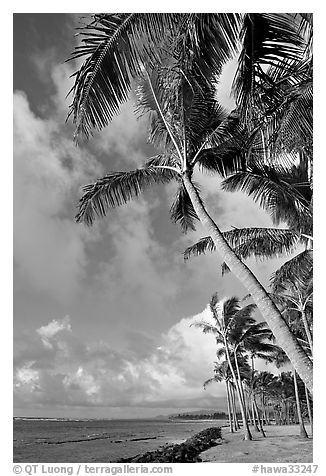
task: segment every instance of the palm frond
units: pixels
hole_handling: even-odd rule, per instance
[[[271,285],[273,293],[277,293],[289,284],[293,283],[295,281],[304,286],[305,284],[311,280],[313,267],[313,255],[311,250],[305,250],[297,255],[293,258],[285,263],[272,275],[271,280]]]
[[[71,91],[73,95],[73,100],[68,117],[72,115],[76,128],[76,136],[82,133],[87,139],[94,128],[100,130],[108,124],[114,115],[118,113],[120,105],[127,100],[131,87],[132,78],[137,77],[141,72],[142,64],[159,62],[158,46],[169,31],[176,31],[180,18],[180,14],[146,13],[114,13],[110,14],[95,15],[94,20],[81,29],[82,44],[77,46],[70,59],[85,58],[84,62],[78,71],[74,74],[75,82]]]
[[[290,227],[296,230],[305,229],[307,222],[313,218],[309,207],[309,203],[296,187],[287,182],[280,177],[279,170],[263,165],[258,166],[252,166],[250,171],[236,173],[226,178],[222,183],[222,189],[226,191],[242,191],[253,198],[263,208],[269,212],[275,224],[278,224],[283,221],[287,222]]]
[[[243,307],[240,307],[240,302],[238,299],[233,309],[225,309],[225,322],[227,329],[227,333],[234,335],[239,332],[242,333],[248,326],[252,326],[255,322],[255,320],[252,316],[252,314],[257,308],[256,304],[249,304]]]
[[[230,140],[219,145],[202,150],[198,157],[198,166],[204,171],[212,173],[217,173],[222,177],[227,177],[229,174],[241,171],[245,169],[245,150],[236,143]]]
[[[264,228],[253,227],[251,228],[236,228],[223,232],[223,235],[229,244],[240,258],[245,259],[252,256],[263,258],[270,258],[292,253],[300,241],[305,241],[300,235],[294,231],[288,229]],[[216,248],[211,237],[204,237],[197,242],[186,249],[184,253],[184,260],[189,259],[191,255],[196,256],[210,252],[214,252]]]
[[[202,238],[196,243],[188,247],[184,252],[184,260],[188,260],[192,255],[197,256],[204,254],[209,251],[212,252],[216,250],[216,247],[213,240],[210,236],[209,236]]]
[[[215,382],[220,382],[220,379],[219,379],[215,376],[211,378],[206,380],[203,384],[203,387],[206,391],[207,386]]]
[[[148,141],[158,148],[162,146],[166,149],[170,147],[172,142],[171,137],[162,118],[161,112],[166,116],[168,116],[168,112],[164,106],[165,101],[164,94],[166,94],[166,89],[164,85],[165,76],[160,73],[158,69],[155,71],[151,72],[150,79],[144,75],[138,79],[138,84],[136,88],[136,106],[135,111],[138,116],[142,116],[147,113],[149,124],[149,134]],[[174,130],[173,123],[166,118],[169,124],[172,134],[176,135]],[[161,111],[160,111],[153,94],[152,88],[153,88],[157,97],[157,100],[161,106]]]
[[[193,71],[184,73],[182,70],[180,75],[186,75],[186,79],[183,76],[180,86],[179,101],[180,99],[179,109],[182,109],[182,117],[185,133],[187,140],[187,147],[189,155],[193,155],[202,144],[212,145],[218,133],[218,129],[222,126],[227,117],[227,114],[223,107],[218,103],[216,96],[216,81],[212,78],[211,82],[207,84],[206,80],[200,76],[195,76]]]
[[[179,223],[183,232],[186,233],[190,229],[195,231],[195,226],[194,221],[198,219],[197,215],[194,209],[192,202],[184,185],[181,180],[175,198],[171,206],[170,211],[170,215],[173,222]],[[198,186],[194,185],[198,191]]]
[[[209,334],[207,333],[216,334],[218,333],[218,329],[213,325],[208,322],[204,321],[199,321],[190,324],[192,325],[189,326],[201,329],[204,334]]]
[[[285,147],[287,151],[298,150],[303,147],[305,147],[312,142],[313,126],[313,92],[312,77],[308,80],[303,82],[294,89],[284,106],[284,111],[282,115],[278,120],[278,127],[274,133],[277,137],[276,146],[280,143],[281,147]]]
[[[223,357],[225,357],[226,353],[226,351],[225,347],[221,347],[216,351],[216,355],[219,360]]]
[[[225,177],[231,173],[245,169],[246,157],[247,152],[250,146],[250,138],[240,122],[239,115],[236,110],[230,113],[218,126],[211,134],[209,143],[199,152],[196,161],[201,169],[207,172],[217,173],[223,177]]]
[[[234,90],[238,101],[241,105],[245,115],[250,114],[249,108],[254,95],[260,88],[260,82],[266,80],[262,66],[275,66],[282,65],[284,69],[288,64],[289,60],[296,60],[302,53],[303,43],[302,39],[297,33],[297,28],[294,16],[289,14],[255,13],[245,14],[241,35],[241,41],[242,47],[239,59],[239,64],[234,83]]]
[[[241,22],[241,15],[234,13],[191,13],[188,15],[184,15],[184,22],[178,33],[175,50],[179,51],[181,62],[185,63],[184,57],[188,51],[192,54],[188,55],[186,61],[190,63],[195,75],[205,77],[210,81],[214,73],[218,73],[224,63],[236,52]]]
[[[289,254],[293,253],[300,242],[304,242],[306,241],[300,234],[288,229],[266,228],[243,228],[241,229],[236,228],[222,233],[236,254],[242,259],[247,259],[252,256],[257,258],[266,259],[283,256],[285,254]]]
[[[106,216],[108,209],[117,207],[136,197],[146,188],[155,183],[166,183],[179,176],[174,170],[158,168],[153,165],[127,172],[112,172],[108,174],[94,183],[89,184],[83,187],[83,194],[79,202],[79,210],[76,216],[76,222],[83,222],[88,225],[92,225],[96,217],[102,217]]]

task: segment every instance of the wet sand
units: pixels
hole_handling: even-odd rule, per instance
[[[313,442],[312,438],[306,439],[299,437],[299,425],[279,426],[272,425],[264,427],[267,438],[263,438],[260,433],[252,430],[253,441],[244,441],[241,429],[236,433],[230,434],[226,428],[222,428],[223,443],[200,454],[203,462],[238,463],[313,463]],[[307,424],[306,429],[310,437],[310,428]]]

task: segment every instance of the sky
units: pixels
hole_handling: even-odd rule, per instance
[[[137,418],[200,409],[226,410],[224,384],[213,384],[204,391],[202,383],[212,376],[216,350],[214,339],[191,326],[194,321],[211,318],[207,306],[212,294],[217,291],[221,297],[243,296],[248,293],[232,275],[221,276],[221,262],[216,254],[182,261],[185,248],[207,234],[198,224],[196,231],[183,235],[179,227],[171,222],[168,212],[176,186],[170,184],[148,191],[141,198],[111,212],[91,228],[75,223],[74,217],[82,186],[112,170],[126,170],[138,167],[156,151],[146,141],[146,121],[135,117],[131,100],[122,106],[120,113],[105,130],[77,148],[73,142],[73,124],[65,122],[71,98],[65,98],[73,83],[70,77],[77,67],[71,62],[65,62],[79,39],[75,35],[79,14],[14,14],[14,348],[14,416]],[[270,217],[244,194],[221,192],[219,177],[196,174],[207,207],[222,230],[247,226],[271,226]],[[248,265],[266,286],[271,274],[284,260],[258,262],[251,260]],[[224,106],[232,109],[233,101],[229,94],[229,87],[236,64],[233,60],[225,69],[219,95]],[[260,369],[268,368],[261,362]]]

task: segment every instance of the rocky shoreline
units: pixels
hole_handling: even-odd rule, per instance
[[[154,451],[150,451],[142,454],[127,458],[123,458],[116,461],[118,463],[152,463],[156,462],[165,463],[194,463],[201,462],[200,453],[214,446],[222,444],[222,435],[220,427],[212,427],[201,431],[180,444],[168,444]]]

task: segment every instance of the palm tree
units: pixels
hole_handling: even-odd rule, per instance
[[[158,25],[161,17],[153,16],[154,28],[150,29],[147,17],[124,14],[119,16],[107,15],[96,17],[93,25],[84,29],[85,45],[77,48],[74,58],[87,55],[87,59],[77,74],[73,90],[74,96],[71,112],[77,125],[77,134],[83,131],[87,138],[94,127],[100,129],[108,123],[131,88],[130,77],[143,76],[138,92],[138,106],[141,111],[149,113],[151,120],[151,142],[160,145],[164,152],[148,160],[142,168],[129,172],[110,172],[104,178],[84,187],[84,194],[80,201],[77,221],[92,224],[96,216],[105,216],[109,208],[118,206],[138,196],[141,191],[152,184],[177,180],[179,187],[176,198],[171,208],[172,219],[181,223],[184,230],[194,227],[194,220],[198,218],[212,238],[222,258],[234,274],[250,292],[281,347],[286,351],[298,372],[312,392],[312,365],[300,346],[291,333],[285,321],[266,291],[246,265],[238,258],[205,208],[197,187],[192,180],[193,169],[198,166],[223,174],[243,168],[236,155],[218,154],[216,148],[229,152],[230,130],[235,121],[232,115],[228,118],[216,100],[216,77],[236,43],[237,33],[237,16],[224,14],[189,17],[169,16],[164,17],[169,27],[163,41]],[[287,32],[291,31],[290,40],[294,34],[289,16]],[[207,54],[200,56],[197,51],[205,45]],[[216,38],[220,39],[222,47],[216,48]],[[218,36],[212,37],[212,31],[218,31]],[[179,29],[182,17],[183,30]],[[204,19],[209,25],[204,27]],[[155,62],[155,74],[152,67]]]
[[[297,413],[299,421],[300,432],[300,436],[304,438],[308,438],[308,437],[304,424],[302,413],[299,396],[298,388],[297,375],[295,369],[293,369],[293,376],[294,384],[295,394],[297,409]]]
[[[284,84],[290,83],[293,75],[293,65],[311,57],[312,31],[312,17],[307,14],[279,14],[261,13],[239,14],[157,13],[144,14],[138,13],[94,14],[91,20],[78,29],[82,44],[77,45],[69,60],[85,59],[75,75],[75,83],[72,89],[74,96],[70,111],[77,127],[76,134],[83,133],[87,138],[94,128],[100,130],[107,125],[118,112],[121,104],[126,101],[131,90],[133,80],[139,76],[144,65],[156,67],[169,47],[170,54],[179,59],[179,64],[189,60],[204,59],[204,66],[200,70],[203,77],[208,73],[209,82],[211,72],[221,65],[221,58],[226,62],[240,48],[238,72],[235,82],[235,91],[243,113],[250,104],[255,111],[262,101],[258,100],[262,92],[274,101],[279,98],[279,91]],[[296,100],[291,95],[281,111],[288,110],[287,106]],[[282,81],[276,82],[275,73],[282,74]],[[266,73],[266,65],[267,65],[274,75]],[[280,114],[280,106],[271,112]],[[278,95],[271,94],[277,86]]]
[[[313,435],[313,417],[311,409],[311,405],[308,390],[307,388],[304,384],[306,402],[308,416],[310,424],[311,430],[311,435]]]
[[[297,375],[295,370],[292,365],[292,377],[290,372],[281,374],[281,379],[288,380],[288,387],[292,387],[292,396],[294,392],[298,420],[299,424],[300,434],[301,437],[308,438],[308,436],[304,424],[301,407],[299,394],[298,387]],[[284,352],[282,351],[277,353],[276,352],[274,362],[278,368],[289,362],[289,360]]]
[[[296,279],[296,275],[294,273],[291,277],[285,278],[274,283],[274,293],[271,295],[276,303],[282,307],[282,313],[287,316],[291,325],[296,324],[296,330],[299,330],[301,324],[303,324],[304,332],[301,331],[302,336],[307,339],[311,356],[313,355],[313,341],[311,328],[312,322],[312,297],[313,293],[311,280],[303,284],[301,278],[300,280]],[[294,313],[293,319],[290,319]]]
[[[264,424],[269,425],[270,423],[269,418],[269,414],[267,414],[268,409],[268,405],[266,405],[268,396],[268,391],[269,387],[276,378],[272,373],[266,371],[260,372],[256,372],[256,392],[260,397],[262,409]]]
[[[214,373],[214,377],[210,378],[203,383],[204,389],[210,384],[214,382],[220,382],[224,380],[226,388],[226,395],[228,412],[229,422],[229,430],[232,434],[237,428],[234,428],[234,408],[232,411],[232,405],[230,391],[230,381],[232,378],[228,363],[226,360],[220,363],[215,362]]]
[[[229,244],[240,258],[247,259],[253,256],[259,259],[269,259],[286,255],[292,254],[299,249],[299,253],[281,266],[272,277],[272,286],[276,289],[280,283],[294,274],[303,282],[307,281],[312,275],[312,213],[309,207],[312,197],[309,185],[306,186],[306,191],[304,196],[302,182],[306,178],[302,175],[295,177],[294,172],[298,167],[293,167],[289,170],[273,167],[268,168],[262,164],[254,169],[249,168],[244,172],[232,174],[222,183],[222,187],[226,186],[229,191],[241,190],[253,196],[271,215],[276,226],[282,221],[288,223],[289,228],[259,228],[255,227],[249,228],[234,228],[223,233]],[[187,248],[184,253],[185,260],[192,255],[196,256],[217,250],[211,236],[206,236]],[[223,275],[228,269],[224,262],[222,266]],[[302,252],[302,246],[306,247]]]
[[[236,387],[239,404],[243,423],[244,436],[245,440],[252,440],[252,436],[249,427],[239,380],[236,375],[232,358],[229,339],[228,340],[230,328],[237,319],[241,319],[242,315],[252,311],[252,305],[245,306],[251,310],[245,308],[241,309],[238,299],[234,297],[220,301],[216,292],[210,302],[210,308],[214,324],[204,321],[195,322],[191,325],[201,329],[205,333],[213,333],[216,337],[217,344],[222,344],[225,355],[232,375],[233,381]]]
[[[249,396],[252,402],[252,420],[255,427],[259,432],[254,415],[254,411],[258,413],[257,405],[253,391],[251,387],[252,380],[252,376],[254,372],[254,358],[259,358],[269,362],[273,360],[275,354],[281,350],[277,346],[266,341],[273,337],[271,332],[264,321],[257,323],[255,319],[251,316],[253,310],[257,307],[250,305],[243,308],[241,315],[238,315],[236,320],[233,320],[229,328],[228,336],[228,340],[232,349],[242,397],[245,407],[245,396],[244,392],[238,364],[239,358],[244,355],[250,358],[252,363],[251,372],[249,366],[247,372],[246,379],[249,384]]]

